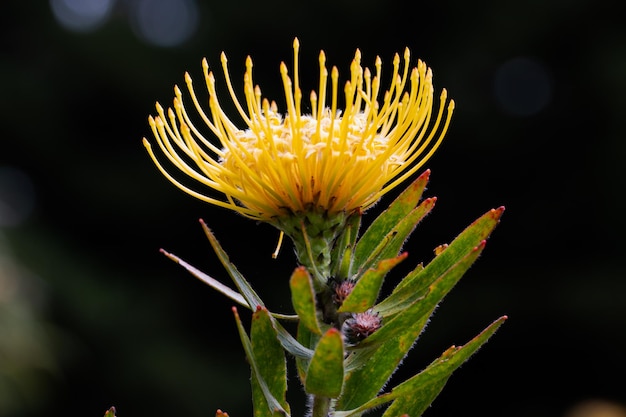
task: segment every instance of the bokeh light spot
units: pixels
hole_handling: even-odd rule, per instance
[[[549,103],[552,97],[552,85],[551,78],[545,66],[540,62],[534,59],[523,57],[517,57],[506,62],[499,67],[495,75],[494,84],[494,96],[503,111],[514,116],[525,117],[533,115],[544,109]]]
[[[107,21],[111,14],[114,0],[50,0],[50,5],[54,16],[60,25],[71,31],[80,32],[90,32],[100,27]]]
[[[198,11],[196,3],[192,0],[139,0],[134,3],[134,7],[131,13],[131,23],[134,31],[141,39],[150,44],[163,47],[172,47],[180,45],[189,39],[196,30],[198,22]]]
[[[13,168],[0,166],[0,227],[12,227],[17,226],[27,219],[34,209],[35,199],[34,187],[30,178],[23,171]]]

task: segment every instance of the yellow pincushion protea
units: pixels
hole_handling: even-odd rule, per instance
[[[444,117],[444,105],[447,100],[446,89],[441,92],[439,110],[433,115],[434,90],[431,70],[421,61],[410,70],[408,48],[405,52],[403,66],[398,54],[394,57],[390,86],[379,102],[382,66],[380,58],[376,58],[374,75],[361,65],[361,53],[357,50],[351,65],[350,78],[344,85],[345,108],[338,109],[339,77],[336,67],[331,69],[329,101],[327,100],[328,76],[323,50],[319,57],[320,68],[319,93],[311,92],[310,104],[311,114],[303,114],[298,68],[298,39],[294,43],[293,81],[284,62],[280,66],[286,101],[286,115],[280,114],[275,103],[263,98],[259,87],[254,85],[252,75],[252,61],[248,56],[244,78],[244,103],[240,102],[235,93],[229,74],[225,55],[220,56],[226,81],[231,98],[243,122],[244,128],[239,127],[224,113],[217,96],[214,76],[204,59],[203,64],[210,114],[206,113],[196,96],[189,73],[185,78],[193,105],[206,127],[219,142],[208,139],[194,124],[184,105],[181,90],[175,86],[174,108],[167,112],[157,103],[157,116],[148,118],[159,148],[170,162],[202,187],[193,189],[172,176],[159,161],[147,139],[144,143],[157,167],[172,183],[191,195],[212,204],[228,208],[252,219],[275,223],[287,217],[312,211],[328,215],[366,210],[390,190],[417,171],[431,156],[440,144],[448,127],[455,103],[450,100]]]

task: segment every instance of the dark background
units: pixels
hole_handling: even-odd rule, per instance
[[[230,310],[231,303],[158,253],[162,246],[224,282],[229,281],[199,227],[198,218],[205,218],[235,262],[274,310],[289,311],[287,279],[296,262],[287,249],[276,262],[270,258],[278,236],[273,229],[200,202],[178,191],[157,172],[140,142],[151,133],[146,122],[156,100],[169,105],[174,84],[184,85],[183,72],[189,70],[201,87],[201,58],[207,56],[220,83],[219,53],[226,50],[234,82],[240,84],[246,54],[254,57],[256,82],[282,106],[279,61],[291,62],[293,37],[300,38],[303,89],[317,88],[317,55],[322,48],[344,78],[356,47],[370,68],[378,54],[388,72],[393,54],[406,47],[433,67],[436,90],[446,87],[458,105],[446,140],[427,166],[433,171],[427,195],[439,197],[437,206],[409,241],[407,267],[432,258],[432,248],[449,240],[489,208],[505,205],[507,209],[483,256],[442,304],[397,376],[397,381],[415,373],[452,344],[462,344],[503,313],[511,317],[492,340],[454,375],[426,415],[540,416],[567,416],[575,406],[593,400],[626,404],[626,270],[624,266],[626,130],[622,119],[626,108],[626,27],[615,2],[592,0],[505,2],[335,0],[301,4],[293,1],[55,0],[48,2],[2,2],[0,22],[0,416],[100,416],[113,404],[121,417],[158,415],[211,416],[218,407],[236,417],[250,414],[249,373]],[[290,394],[295,416],[302,414],[302,395],[293,376]],[[368,213],[373,217],[395,192]]]

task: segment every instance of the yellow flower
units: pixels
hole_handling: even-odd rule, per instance
[[[175,86],[174,106],[166,111],[156,103],[157,116],[148,118],[159,148],[171,163],[195,182],[195,187],[177,179],[159,162],[148,140],[144,138],[144,144],[157,167],[172,183],[191,195],[214,205],[228,208],[250,218],[274,223],[282,218],[311,211],[320,212],[330,215],[367,209],[393,188],[413,174],[429,159],[439,145],[448,127],[455,103],[450,100],[445,113],[446,89],[441,92],[439,110],[433,115],[434,93],[431,70],[420,60],[415,68],[410,68],[408,48],[402,65],[398,53],[394,58],[390,84],[379,102],[382,73],[381,58],[376,58],[374,74],[361,66],[361,55],[358,49],[350,68],[350,77],[344,87],[345,108],[339,109],[340,84],[338,70],[333,66],[330,75],[330,85],[323,51],[319,55],[320,74],[318,92],[312,91],[309,104],[303,106],[298,67],[299,44],[297,38],[294,42],[293,80],[283,62],[280,67],[286,102],[286,112],[284,116],[278,112],[277,105],[262,96],[260,88],[253,83],[251,57],[247,59],[243,85],[244,101],[239,101],[229,75],[226,56],[222,53],[221,60],[230,97],[242,120],[244,128],[238,127],[225,113],[216,92],[215,79],[205,59],[203,63],[204,76],[208,94],[208,114],[202,107],[197,97],[189,73],[184,75],[196,115],[190,114],[184,105],[181,90]],[[211,140],[192,122],[192,118],[199,120],[218,141]]]

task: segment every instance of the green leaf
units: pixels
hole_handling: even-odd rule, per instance
[[[264,303],[244,277],[230,261],[229,257],[221,246],[208,226],[201,220],[201,224],[206,236],[222,264],[230,275],[239,291],[246,301],[250,308],[254,311],[260,306],[264,308]]]
[[[340,395],[342,387],[344,372],[343,363],[344,355],[343,342],[341,334],[337,329],[331,328],[322,336],[317,345],[313,357],[310,362],[307,372],[305,382],[305,389],[307,393],[319,396],[331,398],[335,398]]]
[[[480,245],[458,262],[447,269],[430,287],[425,296],[416,298],[407,308],[397,314],[389,321],[383,321],[383,326],[370,336],[362,341],[359,346],[365,349],[355,351],[352,356],[350,364],[350,371],[347,375],[342,396],[339,400],[338,409],[345,410],[356,408],[373,398],[382,388],[413,344],[427,323],[429,318],[439,302],[451,289],[476,259],[484,248],[484,240]],[[369,381],[367,385],[361,384],[365,380]],[[378,312],[378,305],[373,309]]]
[[[316,302],[312,279],[306,268],[302,266],[295,269],[291,277],[290,282],[292,301],[293,306],[295,311],[299,317],[302,324],[306,326],[310,331],[316,334],[321,334],[320,327],[317,318]]]
[[[277,333],[270,315],[266,309],[259,307],[252,317],[250,337],[252,350],[257,366],[260,377],[265,383],[268,390],[287,412],[290,408],[286,401],[287,382],[286,373],[286,360],[284,351],[277,337]],[[271,411],[257,378],[252,378],[251,383],[255,417],[271,417],[275,415]]]
[[[392,294],[409,285],[412,284],[413,280],[418,276],[424,268],[423,264],[421,263],[420,263],[404,278],[395,286],[392,292]]]
[[[402,282],[402,288],[394,292],[375,306],[375,311],[379,313],[384,319],[391,319],[395,315],[407,309],[417,301],[423,299],[429,291],[429,286],[423,286],[423,280],[418,278],[432,278],[423,273],[424,269],[422,268],[407,275]]]
[[[278,333],[278,339],[280,340],[281,344],[286,351],[298,358],[309,360],[313,356],[313,351],[307,348],[298,342],[279,322],[275,321],[275,325]]]
[[[377,299],[385,276],[391,269],[407,257],[408,253],[405,252],[397,257],[380,261],[376,267],[366,271],[356,283],[352,291],[346,298],[338,310],[338,312],[350,312],[357,313],[365,311],[373,306]]]
[[[390,233],[392,229],[416,207],[420,200],[429,178],[430,170],[426,170],[391,203],[389,207],[374,220],[360,239],[356,247],[355,254],[355,265],[360,266],[386,236]]]
[[[321,336],[314,334],[305,326],[299,321],[297,331],[297,340],[301,345],[306,346],[315,346],[318,342]],[[306,379],[306,373],[311,359],[313,355],[313,351],[311,349],[311,355],[307,357],[296,357],[295,359],[297,370],[300,380],[303,386]]]
[[[259,306],[264,307],[264,303],[253,289],[249,283],[230,261],[228,256],[206,224],[201,219],[201,224],[204,231],[218,257],[243,297],[250,308],[256,310]],[[297,357],[310,358],[313,352],[309,349],[299,344],[284,328],[281,324],[276,321],[274,323],[278,333],[278,337],[283,347],[290,353]]]
[[[360,212],[356,212],[348,217],[344,230],[337,240],[333,248],[331,256],[331,272],[333,277],[339,281],[349,278],[352,274],[351,270],[352,264],[353,254],[361,221],[362,213]]]
[[[115,417],[116,410],[115,407],[112,406],[106,411],[104,417]]]
[[[263,395],[265,399],[270,415],[274,415],[278,414],[284,416],[289,416],[288,412],[274,396],[262,376],[261,373],[258,362],[254,353],[250,339],[246,333],[236,308],[232,307],[241,341],[252,372],[252,378]]]
[[[339,411],[335,412],[335,417],[347,417],[355,415],[360,415],[369,410],[393,401],[391,405],[382,416],[387,417],[406,415],[420,416],[442,390],[452,373],[484,344],[508,317],[503,316],[490,325],[482,332],[465,345],[461,347],[452,346],[420,373],[393,388],[391,392],[377,396],[361,406],[348,411]]]
[[[448,269],[449,265],[453,264],[470,252],[483,241],[488,238],[491,233],[497,225],[504,211],[504,206],[499,208],[490,210],[475,221],[456,237],[453,242],[431,261],[425,269],[430,269],[429,273],[434,277],[438,277],[438,272],[442,272]]]
[[[388,234],[384,236],[369,254],[363,254],[364,258],[360,260],[358,255],[355,255],[355,267],[357,271],[356,275],[359,276],[369,268],[382,259],[392,258],[398,255],[402,246],[420,221],[432,210],[436,201],[435,197],[426,199],[395,225]]]
[[[443,355],[433,362],[424,370],[415,376],[399,385],[392,390],[391,395],[395,400],[382,416],[389,417],[402,415],[419,416],[426,410],[443,388],[451,375],[459,366],[470,358],[497,330],[508,317],[502,316],[469,342],[461,347],[452,346]]]
[[[376,306],[376,310],[383,316],[387,316],[397,313],[415,300],[423,297],[428,290],[428,287],[450,269],[451,265],[457,265],[469,254],[475,251],[491,233],[498,223],[504,208],[493,209],[486,213],[474,222],[455,238],[451,244],[431,261],[425,268],[418,267],[404,279],[389,297]],[[471,266],[464,262],[467,267]]]

